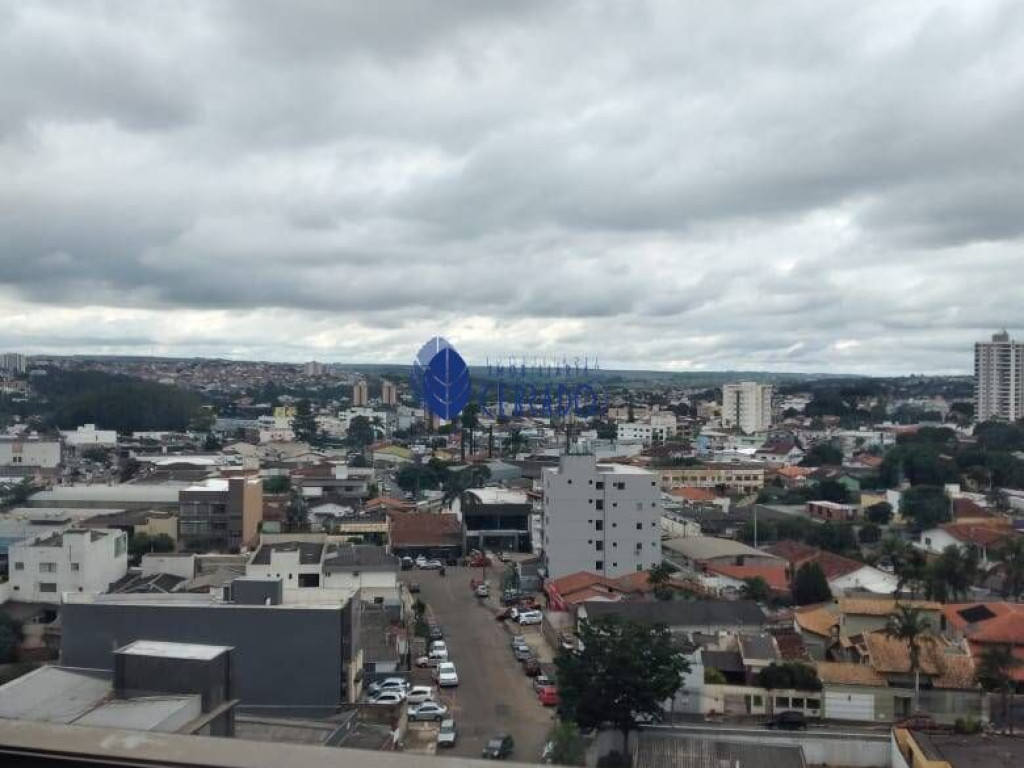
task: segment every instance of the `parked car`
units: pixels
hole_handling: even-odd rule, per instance
[[[440,663],[449,661],[449,654],[447,648],[445,647],[432,650],[428,653],[428,661]],[[428,663],[428,666],[433,666],[433,664]]]
[[[457,739],[457,730],[453,719],[446,719],[441,722],[437,737],[437,747],[455,747]]]
[[[419,568],[426,570],[439,570],[443,568],[443,564],[440,560],[432,559],[430,560],[425,560],[422,564],[418,564]]]
[[[477,586],[474,590],[474,594],[478,597],[485,598],[489,596],[489,589],[488,584],[484,583]]]
[[[411,581],[408,585],[408,590],[410,594],[415,594],[420,593],[421,589],[420,583],[415,581]]]
[[[455,665],[451,662],[446,661],[439,664],[435,673],[435,677],[440,687],[451,687],[458,686],[459,681]]]
[[[498,734],[487,742],[483,750],[482,756],[486,759],[495,759],[500,760],[508,757],[514,752],[514,742],[511,736],[507,734]]]
[[[560,700],[559,699],[557,687],[553,685],[548,685],[538,690],[538,699],[543,706],[557,706]]]
[[[532,652],[527,646],[516,646],[514,650],[514,655],[517,661],[523,662],[534,657]]]
[[[533,610],[529,611],[521,611],[518,615],[517,621],[521,625],[528,625],[541,624],[543,620],[543,613],[538,610]]]
[[[401,570],[411,570],[414,566],[414,562],[412,558],[406,556],[401,558],[400,562]]]
[[[416,666],[421,668],[436,667],[443,661],[448,659],[443,660],[436,657],[425,656],[421,656],[416,659]]]
[[[770,729],[791,730],[807,730],[807,720],[804,714],[798,711],[788,710],[777,714],[770,720],[765,723],[765,727]]]
[[[554,684],[552,680],[545,674],[541,673],[533,678],[533,685],[535,693],[538,692],[542,688]]]
[[[371,695],[369,702],[375,705],[394,705],[401,704],[405,699],[404,693],[396,690],[387,690]]]
[[[407,700],[410,705],[419,704],[434,699],[434,689],[430,686],[415,686],[407,693]]]
[[[537,659],[531,657],[523,661],[523,672],[529,677],[534,677],[539,675],[541,670],[540,664]]]
[[[513,648],[517,645],[525,645],[526,643],[525,636],[517,634],[512,636],[511,640],[511,644]]]
[[[407,694],[410,684],[405,678],[395,677],[390,677],[383,680],[371,683],[368,687],[370,693],[377,693],[382,691],[391,690],[400,691],[403,695]]]
[[[444,638],[444,631],[442,626],[434,624],[429,627],[429,639],[432,641],[440,640]]]
[[[420,568],[427,562],[427,557],[420,555],[415,558],[415,565]]]
[[[578,643],[574,637],[564,633],[560,633],[559,638],[559,643],[562,649],[569,651],[577,650],[578,646]]]
[[[511,606],[517,604],[520,599],[526,597],[526,593],[521,592],[517,590],[505,590],[502,594],[502,605]]]
[[[444,640],[439,639],[437,640],[433,640],[431,641],[429,650],[432,652],[437,651],[444,651],[446,654],[448,651],[446,644]]]
[[[896,723],[894,727],[913,730],[924,731],[942,730],[943,729],[932,716],[924,712],[916,712]]]
[[[416,706],[410,707],[407,714],[410,721],[435,721],[440,722],[448,716],[449,712],[448,707],[441,703],[434,701],[426,701]]]

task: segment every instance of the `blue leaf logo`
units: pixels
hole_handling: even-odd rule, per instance
[[[434,354],[422,374],[423,405],[443,420],[452,421],[463,410],[470,400],[470,380],[468,367],[456,350],[445,342],[445,346]]]

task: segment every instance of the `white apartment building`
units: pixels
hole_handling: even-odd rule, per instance
[[[18,353],[3,353],[0,357],[0,369],[8,373],[24,373],[27,366],[27,360],[25,355]]]
[[[655,444],[662,443],[675,437],[677,429],[675,413],[654,413],[644,421],[617,423],[617,440],[625,442],[641,442],[645,447]]]
[[[127,533],[114,529],[66,529],[45,533],[12,545],[8,554],[11,585],[11,598],[18,601],[29,602],[60,603],[62,593],[102,594],[127,573]]]
[[[976,421],[981,422],[994,419],[1013,421],[1024,418],[1024,343],[1012,341],[1005,330],[992,336],[991,342],[979,342],[975,344],[975,377]]]
[[[721,416],[721,423],[724,428],[737,428],[748,434],[766,431],[772,426],[772,404],[773,386],[753,382],[741,382],[723,385],[723,400]]]
[[[62,457],[62,449],[60,441],[56,440],[43,439],[38,437],[2,436],[0,440],[0,467],[54,469],[60,466]]]
[[[567,454],[561,456],[558,468],[545,468],[543,476],[543,547],[549,578],[555,579],[575,572],[588,571],[612,578],[638,571],[645,571],[661,562],[660,531],[661,506],[657,475],[646,470],[621,464],[598,464],[591,454]]]
[[[369,401],[368,386],[366,379],[359,379],[353,387],[352,402],[353,407],[367,406]]]
[[[97,430],[95,424],[85,424],[72,431],[62,431],[61,434],[67,445],[77,448],[100,447],[115,447],[117,443],[117,430]]]
[[[325,367],[323,364],[316,361],[311,361],[303,364],[303,375],[310,377],[317,376],[322,376],[325,372]]]

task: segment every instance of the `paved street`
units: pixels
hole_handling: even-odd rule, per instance
[[[531,683],[513,657],[510,646],[511,634],[494,617],[499,589],[498,569],[487,569],[493,596],[481,606],[469,588],[469,580],[480,576],[480,569],[449,567],[444,578],[435,571],[411,571],[401,574],[404,581],[419,581],[422,590],[419,597],[428,604],[445,631],[445,638],[461,682],[457,688],[445,690],[440,697],[453,706],[460,737],[456,748],[444,753],[479,758],[487,738],[504,730],[513,736],[516,746],[514,760],[521,762],[538,762],[548,732],[553,722],[553,710],[542,707],[536,700]],[[526,627],[522,634],[537,633],[537,627]]]

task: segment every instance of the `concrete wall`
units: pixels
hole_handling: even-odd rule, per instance
[[[50,469],[60,466],[62,455],[60,442],[55,440],[7,439],[0,441],[0,467],[36,467]]]
[[[62,592],[97,594],[106,592],[110,585],[127,574],[127,534],[115,529],[103,530],[101,536],[93,542],[91,529],[65,530],[59,534],[62,538],[61,546],[35,546],[33,542],[56,535],[51,532],[11,546],[9,552],[12,599],[27,602],[58,603]]]
[[[275,705],[311,708],[307,712],[312,717],[315,710],[331,710],[343,701],[344,662],[351,653],[351,610],[338,608],[278,608],[261,606],[142,604],[69,603],[61,607],[63,630],[61,664],[74,667],[113,669],[113,650],[140,639],[233,646],[235,692],[244,705]]]

